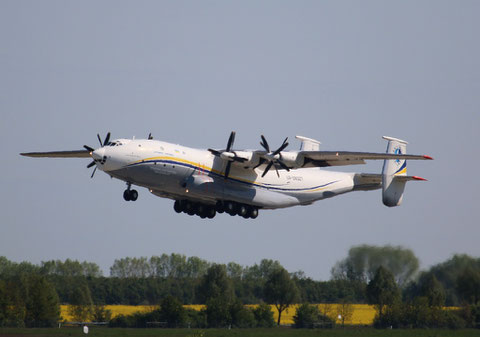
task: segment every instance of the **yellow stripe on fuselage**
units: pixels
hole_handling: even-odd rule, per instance
[[[159,160],[166,160],[173,161],[190,165],[198,169],[199,169],[220,175],[220,176],[224,176],[224,173],[221,171],[219,171],[205,165],[203,165],[197,162],[194,162],[180,158],[167,156],[160,157],[151,157],[136,161],[130,165],[144,162],[148,161]],[[282,187],[269,186],[264,184],[257,183],[256,181],[249,180],[242,178],[234,176],[231,178],[245,183],[251,184],[258,187],[278,189],[282,189]],[[326,189],[329,187],[325,186],[314,189],[310,190],[307,188],[301,188],[306,192],[314,192]]]

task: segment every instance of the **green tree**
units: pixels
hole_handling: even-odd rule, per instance
[[[231,308],[235,298],[231,280],[227,275],[226,269],[225,265],[214,264],[208,269],[206,274],[202,278],[198,291],[199,298],[206,303],[206,311],[207,323],[209,327],[224,327],[232,324]]]
[[[198,295],[201,302],[205,303],[211,298],[216,298],[220,297],[226,299],[226,302],[230,302],[234,298],[234,293],[231,280],[227,274],[225,265],[215,264],[208,269],[206,274],[202,278],[200,284],[198,288]]]
[[[69,309],[69,313],[75,321],[81,322],[85,322],[92,316],[93,310],[93,303],[91,297],[90,290],[86,284],[80,284],[74,288],[71,297],[70,295],[71,300]]]
[[[110,269],[110,274],[112,277],[127,278],[143,278],[147,277],[151,275],[151,270],[150,265],[146,257],[134,258],[127,257],[122,259],[116,259]]]
[[[373,278],[377,269],[381,266],[389,270],[393,275],[397,283],[402,287],[415,276],[419,268],[419,262],[412,250],[404,248],[400,246],[394,247],[389,245],[380,247],[367,245],[351,247],[346,258],[340,261],[333,267],[331,272],[333,279],[345,279],[353,281],[361,281],[367,283]]]
[[[289,274],[284,268],[273,270],[270,275],[265,285],[265,299],[267,303],[274,304],[279,313],[278,318],[277,325],[280,325],[281,317],[282,312],[295,302],[298,296],[298,290],[295,283],[291,278]]]
[[[456,287],[460,297],[465,303],[470,304],[478,304],[480,300],[480,271],[472,268],[473,267],[467,267],[458,277]]]
[[[433,274],[429,273],[424,276],[421,280],[420,295],[425,297],[428,299],[428,303],[430,307],[437,307],[441,308],[445,303],[445,293],[444,289],[442,285]]]
[[[231,325],[232,319],[230,309],[232,302],[225,297],[218,296],[216,297],[207,298],[205,312],[206,313],[207,325],[212,328],[219,327],[226,327]]]
[[[94,322],[108,322],[111,320],[112,314],[111,310],[107,309],[105,305],[94,305],[92,311],[92,318]]]
[[[451,259],[431,267],[427,273],[433,274],[444,287],[446,296],[446,306],[457,306],[462,304],[465,300],[464,295],[458,286],[458,278],[464,273],[466,269],[470,269],[475,272],[480,272],[480,258],[476,258],[466,255],[454,255]]]
[[[32,274],[28,278],[28,290],[26,300],[26,315],[25,319],[28,326],[41,327],[50,327],[55,326],[60,317],[60,309],[58,296],[52,284],[43,276]]]
[[[383,315],[385,306],[394,304],[400,300],[400,293],[397,285],[394,278],[393,274],[383,267],[381,265],[377,270],[374,277],[368,284],[366,289],[368,302],[370,304],[376,305],[379,317],[381,320]]]
[[[161,316],[167,323],[167,327],[171,328],[175,328],[180,327],[184,324],[186,317],[186,313],[184,308],[181,302],[176,298],[170,295],[162,300],[160,304],[160,312]]]
[[[317,306],[306,303],[304,303],[297,308],[295,314],[293,318],[295,328],[314,328],[315,324],[317,324],[321,319],[321,314]]]

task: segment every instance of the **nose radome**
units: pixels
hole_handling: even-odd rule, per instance
[[[105,150],[102,146],[102,148],[96,149],[97,150],[93,151],[92,156],[94,160],[102,160],[104,156],[105,152]]]

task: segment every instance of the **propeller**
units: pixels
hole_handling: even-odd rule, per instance
[[[288,137],[284,140],[282,144],[278,149],[273,152],[270,152],[270,148],[268,143],[265,137],[261,134],[261,140],[260,144],[268,153],[263,157],[269,162],[264,171],[261,177],[264,177],[273,165],[277,164],[287,171],[291,171],[282,160],[281,153],[289,144],[287,141]],[[276,166],[274,166],[278,177],[280,176],[278,170]]]
[[[111,134],[112,133],[108,132],[103,142],[102,141],[100,136],[97,132],[97,137],[100,144],[100,147],[102,147],[106,146],[109,142]],[[95,149],[87,145],[82,146],[88,151],[89,151],[91,156]],[[89,168],[93,167],[96,163],[96,161],[94,160],[88,164],[87,167],[88,168]],[[91,176],[92,179],[96,171],[97,167],[95,167]]]
[[[232,131],[227,142],[227,146],[225,150],[226,151],[220,151],[212,149],[209,149],[210,152],[216,156],[228,161],[225,170],[225,179],[227,179],[229,175],[231,167],[232,162],[235,161],[240,162],[244,162],[247,160],[244,158],[238,157],[234,151],[232,151],[233,144],[235,139],[235,135],[236,135],[235,131]]]

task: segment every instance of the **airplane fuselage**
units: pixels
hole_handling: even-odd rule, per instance
[[[258,208],[271,209],[310,204],[315,201],[354,190],[354,173],[349,173],[326,171],[319,168],[307,168],[293,171],[279,170],[279,177],[274,169],[262,178],[264,165],[254,169],[236,165],[232,166],[229,176],[225,178],[225,161],[206,150],[197,149],[155,140],[135,140],[119,139],[106,146],[94,151],[92,155],[96,162],[97,167],[113,177],[131,184],[148,188],[152,194],[177,200],[184,199],[215,205],[218,200],[227,200],[254,206]]]

